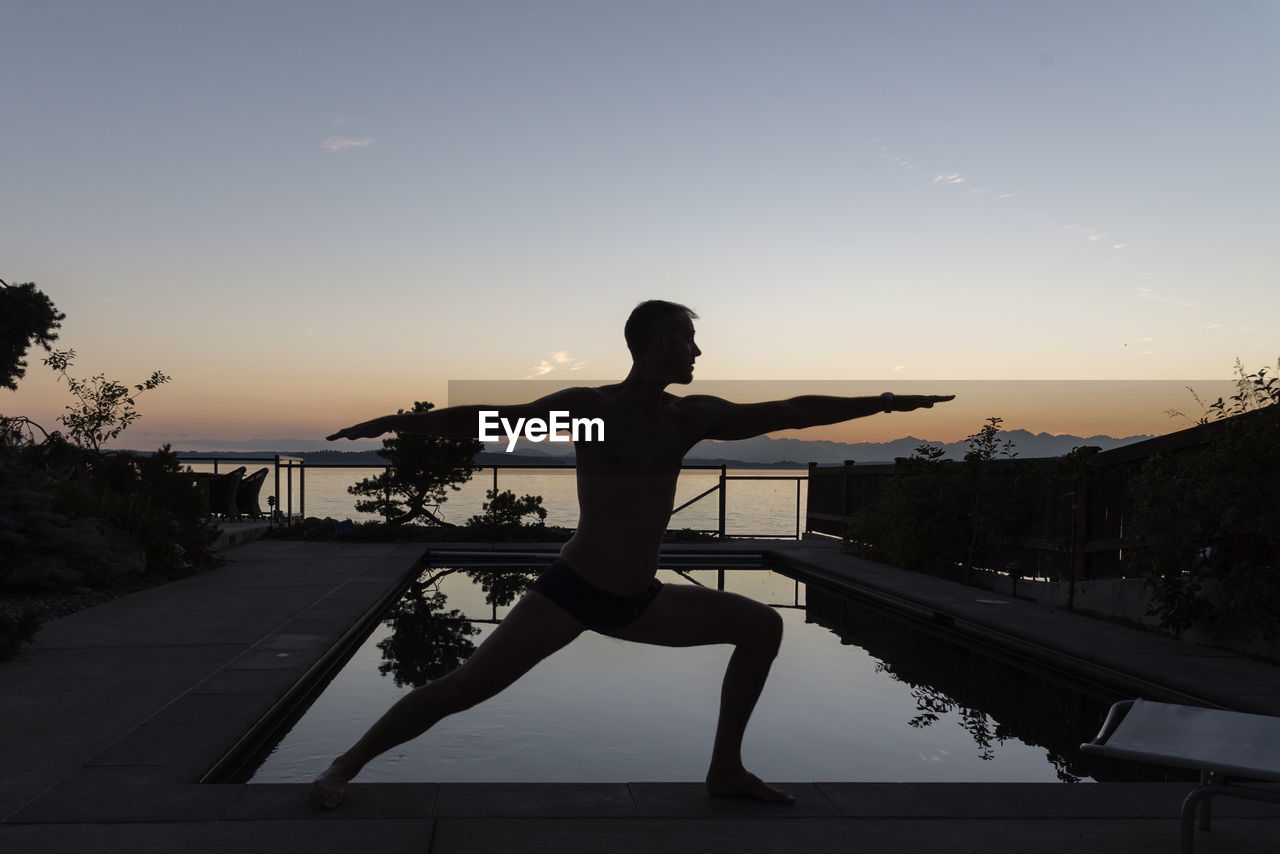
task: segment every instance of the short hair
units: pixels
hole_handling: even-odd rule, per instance
[[[633,356],[639,356],[656,335],[661,320],[672,314],[683,313],[690,319],[697,319],[698,315],[687,306],[663,300],[648,300],[637,305],[630,315],[624,327],[624,335],[627,346]]]

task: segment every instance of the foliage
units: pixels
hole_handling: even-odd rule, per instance
[[[170,381],[170,377],[157,370],[142,383],[129,387],[100,373],[86,380],[73,377],[67,373],[75,357],[75,350],[53,352],[42,361],[64,379],[77,402],[64,408],[68,411],[58,419],[65,425],[73,442],[97,452],[103,444],[116,438],[140,416],[136,410],[136,395]]]
[[[57,310],[51,300],[32,283],[9,285],[0,279],[0,387],[16,390],[18,381],[24,377],[27,363],[24,357],[31,346],[38,345],[50,352],[52,342],[58,337],[56,332],[65,316]]]
[[[390,525],[397,526],[420,520],[441,525],[450,525],[432,512],[430,505],[438,506],[448,500],[448,491],[458,491],[479,467],[474,457],[484,446],[476,439],[454,439],[422,434],[402,434],[397,432],[394,438],[384,439],[379,455],[388,460],[389,468],[378,476],[365,479],[347,489],[353,495],[366,497],[356,502],[356,509],[361,512],[373,512],[382,515]],[[414,402],[412,413],[426,412],[434,407],[431,402]]]
[[[855,514],[846,533],[846,548],[861,556],[893,564],[905,569],[952,576],[964,560],[969,539],[968,506],[961,463],[942,459],[940,450],[922,444],[910,457],[896,460],[893,476],[882,485],[876,500]]]
[[[526,592],[540,574],[541,569],[498,569],[483,567],[464,570],[465,574],[474,582],[479,585],[484,595],[486,603],[492,606],[503,607],[511,605]]]
[[[968,437],[969,449],[962,463],[943,459],[943,449],[923,443],[910,457],[896,461],[893,477],[883,484],[875,502],[856,513],[846,533],[846,547],[858,554],[907,569],[966,579],[981,559],[982,545],[1010,533],[1026,511],[1020,496],[1021,472],[997,457],[1016,458],[1011,441],[999,439],[1001,419],[993,416],[978,432]]]
[[[476,650],[471,638],[481,631],[457,609],[446,610],[447,596],[433,586],[446,572],[415,580],[403,596],[389,609],[385,622],[392,629],[391,633],[377,644],[385,660],[379,666],[379,672],[384,675],[391,674],[397,687],[422,685],[455,669]]]
[[[466,524],[470,527],[488,530],[510,528],[531,527],[540,528],[544,526],[547,511],[542,505],[542,496],[526,495],[519,497],[509,490],[500,492],[492,488],[486,491],[486,496],[489,500],[482,505],[483,513],[471,517]],[[532,516],[531,522],[525,523],[524,518]]]
[[[389,610],[385,623],[392,632],[377,645],[384,659],[379,666],[380,673],[392,675],[397,687],[418,686],[444,675],[457,667],[476,650],[471,638],[480,633],[472,620],[456,609],[447,609],[447,596],[440,588],[440,582],[448,576],[460,571],[483,588],[485,603],[494,609],[509,606],[526,591],[538,574],[535,569],[515,570],[491,568],[446,568],[429,570],[411,583],[404,596]]]
[[[43,361],[66,380],[76,401],[61,418],[72,442],[59,432],[49,433],[29,418],[0,416],[0,589],[52,589],[73,586],[124,589],[177,577],[213,562],[212,545],[218,532],[208,517],[207,500],[167,446],[153,455],[102,453],[98,449],[137,420],[136,395],[169,381],[160,371],[131,389],[100,374],[85,381],[68,375],[75,351],[54,351],[50,345],[64,316],[31,283],[12,287],[0,281],[0,383],[12,389],[25,373],[27,348],[37,343],[51,354]],[[33,614],[10,611],[0,619],[0,646],[11,650],[35,630]]]
[[[1280,635],[1280,406],[1280,384],[1263,369],[1249,375],[1237,362],[1237,394],[1204,407],[1205,445],[1148,459],[1130,485],[1134,508],[1126,539],[1129,559],[1147,578],[1153,593],[1152,613],[1163,627],[1176,633],[1198,625],[1217,635],[1236,630],[1250,640],[1260,635],[1269,641]]]
[[[1268,376],[1268,368],[1264,366],[1255,373],[1247,373],[1240,359],[1236,359],[1234,368],[1236,393],[1225,400],[1220,397],[1212,404],[1205,404],[1193,388],[1188,387],[1188,391],[1196,403],[1201,407],[1202,415],[1195,422],[1202,425],[1265,408],[1280,402],[1280,359],[1277,360],[1277,376]],[[1169,416],[1188,418],[1186,414],[1178,410],[1168,410]]]
[[[1003,422],[1002,418],[993,416],[987,419],[987,423],[976,433],[971,435],[966,439],[969,449],[966,453],[964,458],[966,462],[989,462],[1000,456],[1012,459],[1018,455],[1013,451],[1014,443],[1007,439],[1001,442],[999,438],[1000,426]]]
[[[70,585],[113,583],[122,573],[144,573],[153,578],[174,578],[212,562],[216,528],[209,519],[205,500],[168,446],[150,457],[130,454],[100,454],[68,444],[58,433],[39,443],[3,443],[0,452],[0,585],[47,588]]]
[[[194,479],[170,446],[166,445],[152,454],[114,453],[89,457],[88,477],[68,482],[62,487],[56,507],[71,515],[105,519],[117,527],[145,551],[149,573],[177,577],[214,561],[213,544],[217,538],[217,526],[209,516],[206,486]]]

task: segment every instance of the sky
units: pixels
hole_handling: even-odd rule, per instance
[[[1098,393],[1006,425],[1047,432],[1163,432],[1180,427],[1163,410],[1193,404],[1182,385],[1230,379],[1235,362],[1276,370],[1280,194],[1280,2],[1259,2],[822,2],[539,0],[516,2],[80,2],[0,0],[0,30],[6,34],[0,90],[0,279],[36,283],[67,314],[58,346],[76,349],[75,373],[140,382],[159,368],[174,379],[137,399],[142,417],[120,443],[211,450],[220,443],[312,439],[422,399],[447,404],[449,381],[621,379],[630,364],[620,330],[632,306],[646,298],[674,299],[698,311],[699,379],[733,382],[875,381],[878,388],[946,388],[953,381],[1170,381],[1179,398],[1142,409],[1151,424],[1137,431],[1113,421],[1133,400]],[[965,424],[881,418],[807,431],[806,437],[882,442],[907,432],[940,442],[962,438],[1005,409],[996,400]],[[0,389],[0,413],[29,415],[52,429],[69,396],[37,357],[17,393]]]

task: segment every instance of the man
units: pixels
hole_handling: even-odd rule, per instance
[[[596,388],[570,388],[524,405],[500,407],[503,419],[548,419],[552,410],[604,422],[604,437],[576,443],[579,527],[554,561],[472,656],[456,670],[405,695],[350,749],[339,757],[313,782],[311,797],[314,806],[333,809],[341,801],[345,785],[373,757],[426,731],[439,720],[493,696],[587,629],[625,640],[668,646],[734,645],[723,681],[718,725],[705,786],[712,795],[750,797],[789,804],[792,796],[763,782],[742,766],[741,747],[746,727],[781,642],[782,620],[771,608],[735,594],[693,586],[663,585],[656,579],[662,539],[672,511],[677,480],[685,454],[702,439],[738,440],[775,431],[834,423],[877,413],[928,408],[953,396],[802,397],[766,403],[736,404],[711,396],[676,397],[664,391],[669,384],[689,384],[698,355],[691,309],[662,300],[639,304],[626,323],[625,335],[634,363],[622,383]],[[428,412],[385,416],[341,430],[328,438],[372,438],[390,431],[473,438],[478,435],[479,412],[493,407],[461,406]]]

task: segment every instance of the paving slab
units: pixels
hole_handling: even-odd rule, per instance
[[[629,784],[638,814],[649,817],[694,818],[757,817],[780,819],[792,819],[806,817],[838,816],[840,811],[811,783],[768,781],[773,785],[793,795],[796,802],[789,804],[763,803],[747,799],[710,797],[701,782],[635,783]]]
[[[853,818],[877,817],[900,818],[912,817],[916,818],[937,817],[938,811],[909,785],[900,783],[845,783],[829,782],[814,784],[817,789],[841,815]]]
[[[525,817],[635,817],[638,809],[627,784],[505,783],[448,783],[440,786],[433,815],[437,818]]]
[[[309,805],[308,786],[296,784],[255,784],[238,786],[239,792],[223,818],[230,820],[274,820],[331,821],[395,819],[426,819],[435,816],[440,784],[354,783],[349,786],[340,809],[331,811],[317,811]]]
[[[372,827],[368,821],[318,818],[310,820],[125,823],[34,825],[0,825],[0,850],[17,854],[191,854],[280,854],[284,852],[305,852],[309,854],[350,854],[354,852],[377,852],[381,854],[426,854],[431,850],[432,820],[386,819]]]
[[[206,785],[173,781],[149,768],[101,766],[89,766],[64,779],[18,812],[10,821],[16,823],[58,824],[65,823],[106,823],[215,821],[221,819],[241,792],[241,785]]]

